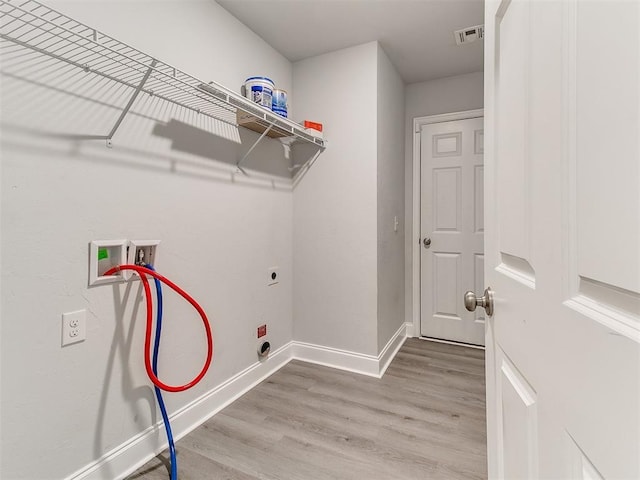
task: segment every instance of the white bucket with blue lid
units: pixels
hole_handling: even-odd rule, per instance
[[[246,78],[245,85],[245,96],[252,101],[264,107],[271,109],[272,107],[272,95],[275,85],[273,81],[267,77],[258,76]]]

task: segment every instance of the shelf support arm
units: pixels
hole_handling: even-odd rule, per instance
[[[299,169],[300,169],[301,172],[303,169],[307,169],[311,167],[315,162],[319,156],[324,150],[325,149],[319,148],[313,156],[308,160],[302,164],[295,164],[291,167],[288,168],[289,171],[294,172]]]
[[[294,165],[289,171],[295,172],[296,168],[300,170],[296,173],[293,173],[293,187],[295,188],[310,169],[317,159],[319,158],[320,154],[324,152],[325,148],[324,147],[318,149],[311,159],[304,163],[300,165]]]
[[[269,132],[275,124],[276,120],[273,120],[268,127],[261,135],[252,146],[239,161],[236,162],[236,167],[246,175],[246,172],[239,165],[246,160],[246,159],[251,153],[255,148]]]
[[[139,94],[142,90],[149,77],[157,63],[157,59],[153,59],[153,60],[147,71],[133,93],[127,104],[123,110],[120,115],[110,132],[107,136],[107,146],[110,147],[112,138],[120,126],[122,122],[132,106]]]

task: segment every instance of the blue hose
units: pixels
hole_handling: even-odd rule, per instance
[[[171,427],[165,405],[161,391],[158,387],[154,385],[155,394],[162,416],[169,445],[170,461],[171,467],[170,480],[178,480],[177,469],[177,463],[176,452]],[[158,375],[157,365],[161,335],[163,308],[163,302],[161,282],[158,279],[154,278],[157,300],[157,317],[154,344],[152,358],[152,368],[155,375]],[[145,265],[145,267],[151,270],[156,270],[150,265]]]

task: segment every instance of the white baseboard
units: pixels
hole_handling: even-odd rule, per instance
[[[292,355],[294,359],[302,361],[365,375],[377,377],[379,373],[378,360],[376,356],[364,354],[343,350],[301,342],[294,341],[292,345],[293,350]]]
[[[420,337],[420,329],[419,320],[418,323],[411,322],[407,322],[405,323],[406,327],[406,336],[410,338],[413,338]]]
[[[294,359],[370,376],[381,378],[392,360],[406,339],[407,326],[404,323],[391,338],[378,356],[369,355],[296,341],[292,343],[293,352],[292,356]]]
[[[268,359],[263,362],[257,362],[182,408],[172,414],[170,418],[174,439],[177,440],[190,432],[252,388],[287,364],[291,359],[291,342],[269,354]],[[98,460],[69,476],[66,480],[110,480],[126,477],[168,447],[163,423],[159,422],[105,454]]]
[[[381,378],[407,337],[408,324],[403,324],[393,336],[378,356],[369,355],[300,342],[291,341],[271,354],[265,362],[257,362],[182,408],[172,414],[170,418],[174,439],[178,440],[196,428],[235,400],[294,359],[375,377]],[[69,476],[64,480],[109,480],[126,477],[168,447],[163,424],[159,422],[105,454],[101,458]]]
[[[379,379],[383,376],[391,362],[404,343],[407,337],[407,331],[408,329],[407,324],[403,324],[388,342],[379,355]]]
[[[378,356],[359,353],[316,345],[310,343],[298,342],[292,342],[294,359],[356,373],[372,377],[381,378],[407,337],[407,327],[404,323],[392,336]]]

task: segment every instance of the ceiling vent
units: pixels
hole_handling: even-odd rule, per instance
[[[461,45],[471,43],[484,38],[484,25],[478,25],[476,26],[468,27],[454,32],[455,39],[457,45]]]

